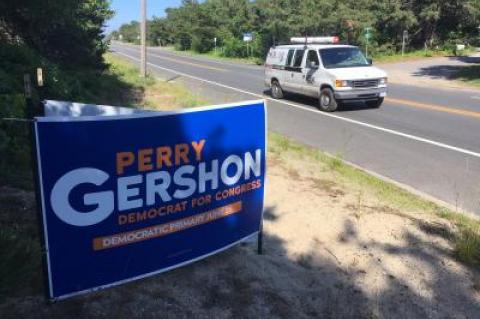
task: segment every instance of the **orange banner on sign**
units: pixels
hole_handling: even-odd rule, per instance
[[[240,212],[242,208],[242,201],[238,201],[228,205],[214,209],[210,211],[181,219],[158,225],[148,227],[137,230],[101,237],[94,238],[93,243],[93,249],[97,251],[130,244],[142,241],[156,238],[180,231],[217,220],[236,213]]]

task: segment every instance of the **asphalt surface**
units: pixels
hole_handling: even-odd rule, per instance
[[[430,88],[390,83],[388,97],[380,109],[369,109],[362,103],[351,103],[334,113],[322,113],[315,108],[317,100],[291,94],[283,100],[272,100],[264,86],[263,67],[245,64],[213,60],[206,58],[181,54],[156,48],[148,49],[148,66],[151,71],[187,79],[211,90],[234,92],[235,100],[266,98],[268,107],[268,124],[270,130],[281,133],[301,142],[342,158],[360,167],[408,186],[467,212],[480,216],[480,90]],[[114,53],[137,62],[140,56],[138,47],[112,44],[111,48]]]

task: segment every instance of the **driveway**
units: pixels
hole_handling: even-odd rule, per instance
[[[390,82],[395,83],[419,86],[455,88],[469,88],[467,84],[455,80],[455,76],[458,71],[465,67],[480,63],[480,51],[470,56],[462,56],[440,57],[402,62],[390,63],[378,63],[380,67],[388,72]]]

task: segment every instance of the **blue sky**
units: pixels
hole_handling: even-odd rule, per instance
[[[119,28],[123,23],[129,22],[133,20],[139,20],[140,14],[140,0],[111,0],[111,7],[115,12],[115,16],[111,20],[107,21],[106,25],[106,29],[107,33]],[[169,7],[177,7],[181,4],[181,0],[147,0],[147,14],[148,18],[155,16],[160,17],[165,15],[164,10]]]

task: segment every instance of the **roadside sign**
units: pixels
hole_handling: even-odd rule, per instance
[[[253,36],[252,33],[244,33],[243,36],[243,41],[246,42],[251,42],[253,40]]]
[[[370,27],[366,27],[365,30],[365,37],[367,40],[371,39],[372,34],[371,33],[371,29]]]
[[[48,295],[50,299],[62,299],[160,273],[198,260],[219,252],[257,234],[260,229],[264,198],[266,121],[264,100],[193,109],[176,112],[147,112],[124,115],[72,117],[56,116],[36,118],[35,129],[44,238],[48,275]]]
[[[406,44],[406,42],[408,39],[408,30],[404,30],[402,36],[402,56],[404,56]]]
[[[42,68],[37,68],[37,84],[40,88],[41,87],[44,85],[43,70]]]

